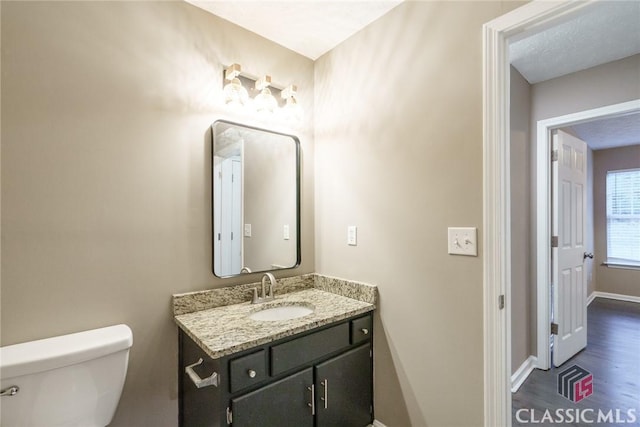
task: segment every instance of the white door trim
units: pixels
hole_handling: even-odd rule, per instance
[[[538,369],[550,369],[550,362],[549,341],[551,316],[549,304],[551,296],[550,292],[551,274],[551,250],[550,246],[551,226],[550,220],[551,204],[550,184],[551,180],[550,143],[551,131],[558,128],[577,124],[599,118],[605,118],[623,115],[640,111],[640,99],[542,120],[537,122],[536,159],[537,167],[537,200],[536,215],[537,231],[536,235],[537,283],[537,365]]]
[[[485,236],[483,246],[483,269],[484,393],[484,423],[485,427],[511,426],[511,415],[510,372],[511,368],[510,331],[511,316],[509,303],[504,310],[497,304],[501,295],[508,303],[510,299],[510,217],[509,108],[510,104],[509,77],[508,39],[518,34],[551,26],[562,17],[575,12],[593,2],[562,1],[558,2],[534,1],[483,25],[483,130],[483,223]]]

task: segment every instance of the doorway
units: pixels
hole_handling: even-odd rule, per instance
[[[484,25],[484,160],[484,227],[485,231],[484,252],[484,360],[485,426],[511,425],[511,395],[510,386],[511,358],[510,347],[511,309],[509,305],[504,306],[499,302],[510,299],[511,242],[509,136],[509,57],[508,50],[509,40],[531,31],[541,31],[571,19],[597,2],[552,2],[533,2]],[[549,276],[549,265],[536,265],[538,281]],[[551,251],[547,245],[537,245],[535,256],[539,259],[551,259],[546,256],[540,256],[540,251],[546,252]],[[548,174],[540,173],[538,179],[547,179]],[[640,109],[640,103],[636,101],[632,108]],[[544,329],[550,330],[550,322],[545,322]],[[538,184],[537,190],[549,187]],[[550,234],[546,233],[543,238],[548,241]],[[538,132],[538,137],[549,134]],[[539,229],[535,239],[543,232]]]
[[[549,349],[549,338],[551,334],[551,323],[552,313],[549,302],[552,298],[550,284],[552,280],[551,248],[548,237],[553,235],[551,217],[551,177],[552,173],[550,160],[551,146],[551,133],[555,130],[593,121],[624,116],[640,111],[640,99],[599,108],[578,112],[537,122],[537,136],[536,147],[538,170],[536,193],[537,222],[536,227],[536,258],[537,280],[536,284],[537,306],[537,361],[536,366],[540,369],[549,369],[551,364],[551,357]]]

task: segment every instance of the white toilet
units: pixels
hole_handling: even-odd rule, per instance
[[[0,426],[5,427],[105,427],[111,422],[121,395],[127,371],[129,351],[133,341],[131,328],[124,324],[8,346],[0,348]]]

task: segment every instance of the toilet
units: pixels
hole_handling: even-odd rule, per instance
[[[105,427],[111,422],[122,393],[128,366],[129,350],[133,344],[132,330],[126,325],[122,324],[108,327],[7,346],[0,348],[0,426],[5,427]]]

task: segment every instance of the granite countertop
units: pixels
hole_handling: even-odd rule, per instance
[[[211,357],[215,359],[315,328],[374,310],[376,305],[315,288],[311,288],[276,296],[276,300],[259,304],[242,303],[217,307],[174,316],[176,323],[189,336]],[[262,321],[252,320],[248,316],[254,312],[274,306],[296,304],[315,306],[314,313],[299,318],[281,321]]]

